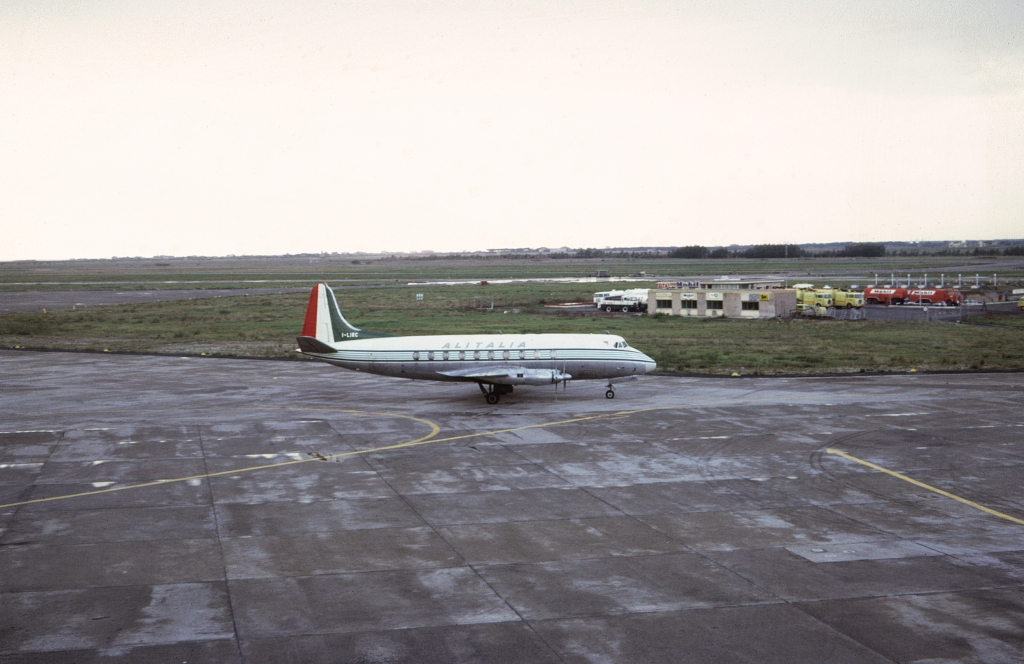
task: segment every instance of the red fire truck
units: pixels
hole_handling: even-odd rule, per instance
[[[908,300],[908,289],[901,287],[893,287],[889,286],[883,287],[873,286],[865,289],[864,294],[864,298],[865,304],[882,304],[886,305],[895,304],[902,304]]]
[[[960,304],[962,300],[960,292],[955,289],[933,288],[921,288],[919,289],[910,289],[907,298],[908,302],[923,305],[956,306]]]

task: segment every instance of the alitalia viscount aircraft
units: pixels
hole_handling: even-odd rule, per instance
[[[362,330],[351,326],[341,314],[332,290],[324,283],[312,288],[301,334],[297,339],[299,352],[340,367],[382,375],[425,380],[474,382],[478,384],[489,404],[497,404],[501,395],[511,393],[515,385],[564,385],[570,380],[608,380],[606,398],[614,398],[614,382],[633,379],[656,369],[656,363],[643,353],[629,346],[621,337],[608,334],[523,334],[394,336]]]

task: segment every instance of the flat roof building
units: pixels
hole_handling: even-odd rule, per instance
[[[690,281],[660,282],[656,285],[660,289],[688,289],[711,290],[758,290],[784,288],[784,280],[777,278],[745,278],[724,276],[719,278],[709,279],[699,279]]]
[[[658,288],[648,291],[648,314],[737,318],[768,318],[793,316],[796,311],[796,290],[783,288],[783,279],[752,279],[722,278],[687,282],[660,282]]]

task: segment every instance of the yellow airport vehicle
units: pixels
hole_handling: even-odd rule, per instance
[[[863,291],[851,291],[839,289],[833,290],[835,307],[840,308],[862,308],[864,305],[864,296]]]
[[[831,288],[815,289],[812,284],[797,284],[793,286],[797,291],[797,310],[799,313],[812,312],[816,315],[825,315],[830,307],[834,307],[834,293]]]

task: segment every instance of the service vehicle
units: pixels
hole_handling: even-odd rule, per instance
[[[903,304],[907,301],[908,295],[908,289],[903,287],[883,286],[870,286],[865,289],[863,295],[866,304],[875,304],[894,305]]]
[[[830,288],[823,288],[817,289],[813,288],[813,284],[796,284],[797,310],[800,313],[812,313],[818,315],[825,315],[828,309],[834,306],[834,291]]]
[[[610,313],[616,311],[626,312],[631,311],[645,311],[647,307],[649,289],[629,289],[595,294],[595,304],[598,308]]]
[[[962,297],[959,291],[955,289],[937,288],[919,288],[915,289],[909,289],[907,299],[909,303],[925,305],[942,306],[958,306],[962,301]]]
[[[834,303],[836,308],[862,308],[864,305],[864,294],[860,291],[852,291],[840,289],[834,291]]]

